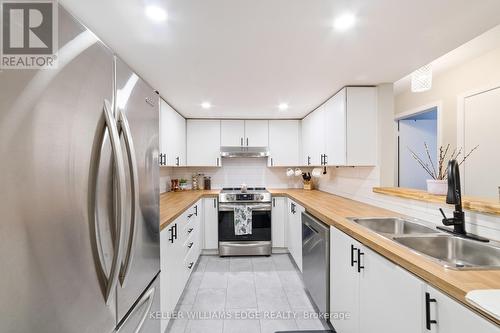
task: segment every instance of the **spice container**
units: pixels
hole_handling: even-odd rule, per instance
[[[211,177],[207,176],[209,177],[204,177],[204,190],[210,190],[211,188]]]

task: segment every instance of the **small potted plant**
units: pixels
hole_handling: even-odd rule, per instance
[[[439,159],[437,165],[437,170],[430,155],[427,144],[424,141],[424,145],[426,153],[426,157],[430,163],[425,162],[425,158],[419,157],[415,152],[408,148],[412,156],[419,164],[431,177],[431,179],[427,179],[427,191],[432,194],[441,195],[447,195],[447,169],[448,161],[454,159],[458,160],[460,155],[462,154],[462,148],[458,149],[454,149],[449,158],[447,157],[450,147],[450,143],[446,147],[440,146],[439,149]],[[465,155],[459,163],[461,166],[478,146],[475,146],[469,153]]]
[[[187,179],[181,178],[179,182],[179,186],[180,190],[187,190]]]

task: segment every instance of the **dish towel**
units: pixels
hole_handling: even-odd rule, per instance
[[[235,235],[247,235],[252,234],[252,213],[251,208],[247,205],[236,205],[234,208],[234,223]]]
[[[481,309],[492,316],[498,320],[500,320],[500,289],[486,289],[484,290],[473,290],[467,293],[465,297],[468,302],[472,304]]]

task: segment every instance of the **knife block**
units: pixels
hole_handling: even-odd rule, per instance
[[[312,180],[304,180],[303,182],[303,186],[304,190],[312,190],[313,188],[313,184]]]

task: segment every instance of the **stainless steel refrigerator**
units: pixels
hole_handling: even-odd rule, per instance
[[[61,333],[160,332],[160,322],[149,315],[159,310],[159,274],[160,270],[158,153],[159,137],[159,98],[155,92],[93,34],[60,6],[58,11],[59,65],[55,70],[3,70],[0,76],[0,332],[18,333],[33,332]]]

